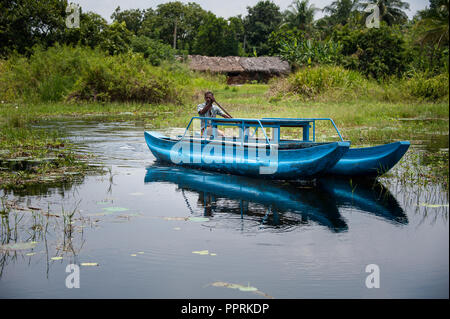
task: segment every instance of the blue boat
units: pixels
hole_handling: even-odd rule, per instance
[[[395,166],[407,151],[411,143],[407,141],[400,141],[392,143],[373,147],[359,148],[350,148],[338,162],[335,166],[327,170],[325,173],[330,175],[351,176],[357,176],[374,177],[381,176]]]
[[[232,119],[193,117],[186,129],[184,135],[170,138],[157,132],[145,132],[145,137],[148,147],[157,159],[164,162],[200,169],[217,171],[225,173],[269,179],[300,179],[313,177],[333,167],[349,149],[350,143],[344,141],[319,143],[309,140],[309,130],[314,120],[307,119]],[[288,140],[280,138],[280,130],[287,127],[303,129],[303,138],[299,140]],[[237,133],[227,136],[222,136],[220,129]],[[198,126],[193,125],[195,120]]]
[[[410,145],[410,141],[400,141],[393,143],[371,147],[359,148],[350,148],[333,167],[326,169],[320,173],[322,175],[356,177],[377,177],[386,173],[397,164],[407,151]],[[312,135],[312,142],[315,142],[316,138],[315,128],[316,126],[316,121],[330,121],[337,133],[341,141],[344,141],[337,127],[332,119],[328,118],[312,118],[310,119],[302,119],[312,121],[312,126],[313,130]],[[304,134],[304,140],[305,142],[310,134]]]
[[[405,141],[367,148],[350,148],[350,142],[344,141],[333,120],[329,118],[274,118],[252,119],[232,119],[193,117],[183,134],[176,137],[168,137],[156,132],[145,132],[145,137],[148,147],[157,159],[161,161],[199,169],[219,171],[225,173],[269,179],[280,179],[291,180],[312,178],[323,175],[354,176],[376,177],[385,173],[393,167],[403,156],[409,148],[410,143]],[[316,121],[330,121],[340,138],[339,142],[316,142]],[[282,133],[286,128],[299,129],[299,139],[287,139],[282,137]],[[220,130],[231,131],[229,135]]]

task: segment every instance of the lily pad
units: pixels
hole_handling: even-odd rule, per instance
[[[97,263],[81,263],[81,266],[99,266],[99,264]]]
[[[34,248],[36,246],[37,242],[19,242],[17,243],[8,244],[4,245],[0,245],[0,251],[2,250],[6,251],[25,250]]]
[[[52,257],[51,260],[62,260],[63,258],[64,257],[55,256],[57,257]]]
[[[210,285],[216,287],[221,287],[233,289],[237,289],[244,292],[252,292],[259,295],[263,296],[267,298],[272,298],[273,300],[273,297],[265,293],[260,291],[255,287],[250,286],[249,284],[246,286],[238,284],[223,282],[215,282]]]
[[[33,253],[27,253],[26,256],[33,256],[37,253],[31,252]]]
[[[203,217],[189,217],[188,219],[189,221],[200,222],[204,222],[209,221],[209,218]]]
[[[107,208],[102,208],[105,210],[109,212],[121,212],[130,210],[128,208],[120,207],[105,207]]]
[[[185,221],[188,219],[185,217],[165,217],[162,219],[169,221]]]
[[[449,204],[434,204],[424,203],[420,203],[419,206],[431,208],[448,207],[449,207]]]
[[[110,211],[106,212],[103,212],[88,214],[85,216],[92,217],[103,216],[110,215],[114,212],[109,212]]]
[[[191,253],[195,254],[204,255],[208,255],[209,253],[209,251],[207,250],[203,250],[201,251],[194,251]]]

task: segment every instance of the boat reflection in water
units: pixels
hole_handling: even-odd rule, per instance
[[[166,166],[160,162],[148,167],[145,178],[145,183],[163,182],[177,185],[183,191],[190,191],[198,194],[197,206],[203,210],[205,216],[221,216],[221,214],[231,214],[256,221],[261,225],[269,226],[283,230],[296,226],[316,224],[327,227],[334,232],[348,231],[348,225],[339,212],[339,208],[353,207],[359,210],[382,217],[387,220],[395,223],[406,224],[407,218],[402,209],[390,192],[379,184],[364,185],[360,184],[352,184],[347,180],[324,179],[306,182],[287,182],[263,180],[234,175],[228,175],[174,166]],[[193,212],[191,202],[185,197],[189,209]]]

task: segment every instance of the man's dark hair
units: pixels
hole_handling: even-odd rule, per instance
[[[206,95],[210,94],[214,96],[214,95],[211,91],[207,91],[207,93],[206,91],[204,95],[206,98]]]

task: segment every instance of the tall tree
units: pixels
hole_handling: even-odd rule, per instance
[[[65,23],[67,0],[2,0],[0,3],[0,55],[6,55],[15,49],[20,53],[27,53],[32,46],[36,44],[40,44],[46,47],[58,41],[63,40],[63,36],[66,28]]]
[[[118,6],[115,10],[113,14],[111,15],[111,19],[120,23],[125,21],[127,29],[131,31],[135,34],[137,34],[142,24],[143,19],[144,15],[144,11],[142,11],[139,9],[133,9],[121,11],[120,6]]]
[[[139,35],[144,35],[151,38],[158,39],[179,49],[191,50],[195,38],[198,30],[209,13],[201,8],[198,4],[194,3],[184,4],[178,1],[174,2],[170,2],[158,5],[154,12],[146,12]]]
[[[214,15],[210,14],[204,23],[200,26],[194,43],[193,52],[196,54],[211,56],[234,56],[239,54],[239,43],[234,29],[228,25],[226,20],[222,18],[218,18]]]
[[[80,16],[80,28],[65,29],[64,42],[68,44],[79,44],[89,46],[93,48],[97,46],[102,43],[105,37],[105,33],[104,32],[108,27],[107,21],[99,15],[95,13],[91,12],[84,13],[82,12]]]
[[[260,1],[253,7],[247,7],[248,13],[244,21],[245,32],[246,38],[247,46],[251,51],[253,47],[258,55],[267,55],[271,49],[267,43],[270,34],[278,28],[282,20],[282,15],[278,6],[269,0],[264,1]]]
[[[284,24],[288,24],[290,28],[295,29],[305,30],[310,29],[314,20],[314,13],[320,9],[315,8],[314,4],[309,5],[309,0],[294,0],[293,2],[284,13]]]
[[[419,40],[424,44],[436,45],[439,47],[446,45],[449,46],[449,0],[430,0],[430,7],[424,10],[417,12],[420,19],[417,23],[418,27],[422,29]]]
[[[329,13],[329,22],[333,25],[341,24],[342,25],[346,25],[349,20],[353,11],[358,7],[359,0],[336,0],[329,5],[323,8],[323,12]]]
[[[106,28],[102,34],[103,36],[102,42],[100,43],[100,47],[104,50],[108,52],[112,55],[126,52],[129,50],[131,41],[133,35],[132,32],[127,29],[125,22],[118,23],[120,22],[115,21]]]

